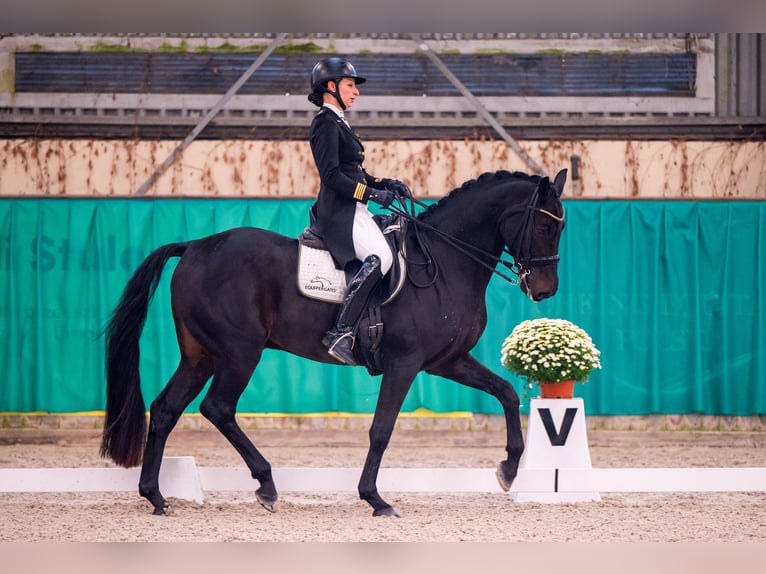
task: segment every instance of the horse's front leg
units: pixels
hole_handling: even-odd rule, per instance
[[[497,471],[497,477],[502,489],[508,492],[517,474],[519,463],[524,447],[524,441],[521,426],[519,411],[520,402],[518,395],[510,383],[495,374],[481,364],[468,353],[446,365],[442,365],[436,370],[429,370],[428,372],[451,379],[459,383],[488,393],[497,398],[503,408],[506,424],[507,439],[506,444],[507,458],[499,464]]]
[[[374,416],[369,432],[370,445],[358,487],[359,496],[373,507],[373,516],[385,516],[400,517],[395,509],[380,497],[377,488],[377,479],[383,454],[389,443],[399,411],[418,369],[408,369],[394,368],[392,372],[386,371],[383,376],[379,395]]]

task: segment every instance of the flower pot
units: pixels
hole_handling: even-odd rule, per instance
[[[575,380],[566,380],[568,381],[554,382],[548,382],[540,381],[540,398],[573,398]]]

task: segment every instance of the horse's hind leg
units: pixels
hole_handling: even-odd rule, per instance
[[[166,386],[153,402],[150,411],[150,421],[139,484],[139,493],[153,505],[155,515],[166,514],[167,504],[159,489],[159,474],[167,438],[187,406],[198,394],[212,373],[211,365],[209,359],[203,359],[195,365],[190,364],[189,359],[183,356],[177,369]]]
[[[507,459],[501,462],[497,471],[497,477],[501,487],[507,492],[517,474],[519,462],[524,448],[524,442],[521,427],[519,412],[520,401],[517,393],[509,383],[489,370],[473,358],[469,353],[450,364],[429,372],[455,381],[459,383],[488,393],[498,399],[502,406],[506,422],[507,442],[506,447]]]
[[[200,406],[200,411],[224,436],[241,456],[250,470],[253,478],[259,481],[260,485],[256,492],[257,499],[268,511],[273,512],[278,496],[272,476],[271,466],[242,430],[236,421],[236,404],[248,383],[255,366],[244,367],[243,362],[230,359],[223,367],[216,366],[216,371],[210,388]],[[260,353],[256,353],[255,364],[260,357]],[[254,360],[249,357],[248,362]]]

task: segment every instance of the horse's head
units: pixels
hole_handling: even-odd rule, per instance
[[[540,301],[554,295],[558,288],[558,246],[564,226],[564,210],[560,199],[567,176],[567,169],[559,171],[552,183],[547,176],[540,178],[528,201],[526,208],[520,217],[508,218],[502,228],[503,239],[515,260],[514,271],[520,277],[519,286],[526,295],[534,301]]]

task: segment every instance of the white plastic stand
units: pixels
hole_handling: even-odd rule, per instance
[[[553,484],[550,492],[514,492],[512,496],[513,502],[535,502],[552,503],[594,501],[601,501],[599,492],[561,492],[558,487],[558,469],[592,469],[587,437],[584,405],[582,397],[572,399],[530,399],[530,410],[525,449],[520,462],[520,469],[553,469]]]

